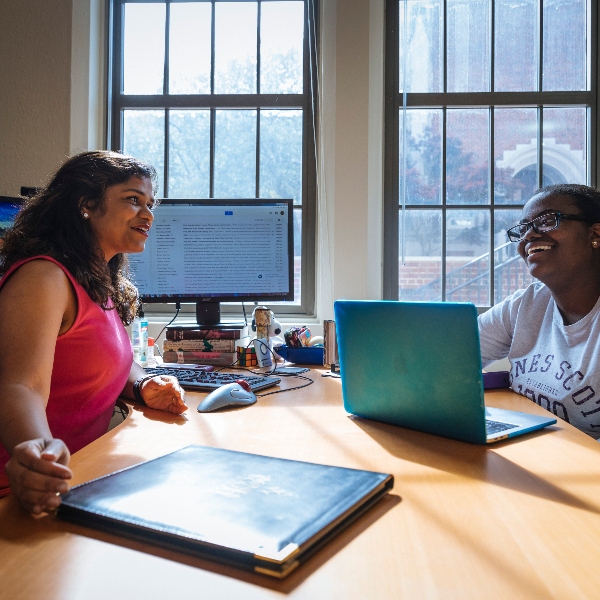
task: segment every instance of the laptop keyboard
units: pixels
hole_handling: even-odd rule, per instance
[[[237,373],[223,372],[208,372],[191,368],[191,369],[171,367],[153,367],[144,369],[148,374],[155,375],[168,375],[176,377],[182,387],[194,390],[201,390],[208,391],[213,390],[223,385],[231,383],[241,379],[247,381],[253,392],[279,384],[282,380],[276,377]]]
[[[518,427],[517,425],[501,422],[494,421],[492,420],[486,419],[486,431],[488,435],[494,434],[511,429]]]

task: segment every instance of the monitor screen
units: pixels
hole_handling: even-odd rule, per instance
[[[293,261],[293,200],[217,200],[180,200],[166,199],[154,210],[154,220],[144,252],[128,255],[131,270],[143,303],[172,302],[196,302],[197,323],[209,325],[220,324],[220,302],[267,302],[294,300]]]
[[[23,198],[16,197],[0,196],[0,241],[4,236],[5,232],[13,223],[16,215],[20,209],[23,202]]]

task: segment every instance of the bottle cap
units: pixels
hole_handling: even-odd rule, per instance
[[[148,337],[148,346],[153,346],[155,342],[155,339],[152,337]]]

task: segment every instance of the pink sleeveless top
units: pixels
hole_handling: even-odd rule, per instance
[[[133,359],[132,345],[116,310],[104,310],[92,300],[66,268],[49,256],[37,256],[18,262],[9,269],[0,282],[0,288],[12,273],[24,263],[37,259],[49,260],[61,268],[69,279],[75,291],[78,304],[77,315],[73,324],[67,332],[57,337],[49,398],[46,411],[48,421],[53,437],[63,440],[72,454],[107,432],[115,402],[127,382]],[[10,456],[0,443],[0,498],[8,493],[8,480],[4,468]]]

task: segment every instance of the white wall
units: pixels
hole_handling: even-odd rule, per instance
[[[1,0],[0,5],[0,195],[18,195],[22,185],[35,186],[42,184],[63,161],[69,153],[71,57],[71,0]]]
[[[333,318],[333,300],[338,298],[379,299],[382,293],[382,232],[383,126],[383,49],[384,3],[376,0],[322,0],[321,31],[321,120],[319,196],[319,274],[317,286],[317,315],[320,320]]]
[[[106,0],[74,0],[72,18],[71,91],[70,136],[70,155],[86,150],[106,148],[107,100],[108,71],[107,66],[108,53]]]
[[[69,156],[81,150],[106,147],[106,0],[0,0],[0,195],[18,195],[21,186],[41,186]]]

